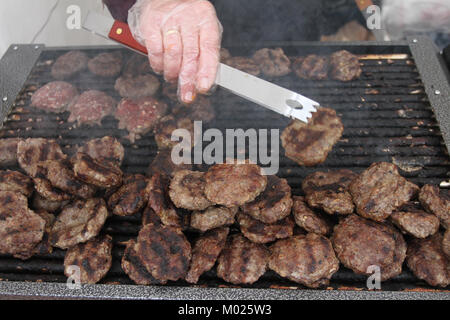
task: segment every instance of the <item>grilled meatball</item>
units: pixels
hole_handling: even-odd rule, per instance
[[[63,207],[69,203],[69,201],[68,200],[64,201],[51,201],[47,199],[42,197],[39,193],[35,193],[32,199],[32,201],[31,208],[37,212],[40,211],[45,211],[51,213],[56,213],[60,211]]]
[[[229,207],[239,206],[252,201],[262,192],[265,190],[267,183],[267,177],[261,174],[261,168],[254,164],[246,163],[236,164],[216,164],[209,169],[205,176],[206,183],[205,188],[205,194],[208,200],[216,204],[223,205]]]
[[[296,162],[300,165],[309,166],[313,166],[325,161],[329,153],[341,137],[344,129],[342,122],[333,109],[325,108],[320,108],[312,114],[312,118],[306,123],[294,119],[283,131],[281,137],[282,145],[288,158]]]
[[[142,136],[152,130],[159,120],[163,117],[167,110],[167,105],[151,97],[142,97],[144,98],[132,99],[122,99],[117,108],[115,116],[119,121],[118,129],[125,129],[129,131],[128,139],[133,143]]]
[[[254,243],[248,240],[243,236],[239,234],[235,234],[229,238],[221,254],[218,259],[217,276],[228,282],[235,284],[251,284],[255,282],[265,273],[269,256],[269,252],[263,245]]]
[[[43,198],[49,201],[54,201],[61,202],[66,201],[72,199],[72,196],[53,186],[52,185],[50,181],[44,177],[36,177],[32,178],[35,185],[35,189],[38,194]]]
[[[21,193],[27,197],[31,195],[33,191],[33,183],[31,179],[20,172],[7,170],[8,171],[4,171],[0,170],[0,191],[8,191],[17,192]]]
[[[227,237],[229,232],[229,228],[219,228],[210,231],[199,237],[196,241],[192,251],[192,258],[190,267],[185,280],[190,283],[197,283],[201,275],[205,272],[210,270],[214,265],[217,259],[225,246]]]
[[[107,162],[103,162],[95,160],[86,154],[78,152],[74,158],[72,159],[73,163],[73,169],[76,177],[82,181],[103,188],[108,188],[117,187],[122,184],[122,179],[123,175],[122,171],[118,167],[113,164]]]
[[[109,198],[108,205],[112,210],[113,214],[121,216],[129,216],[137,213],[147,204],[150,191],[152,185],[150,184],[148,179],[141,175],[135,174],[133,179],[120,187],[118,191]]]
[[[64,259],[64,274],[68,277],[72,276],[71,266],[77,266],[80,270],[80,282],[92,284],[99,282],[108,272],[112,264],[112,239],[109,235],[105,235],[90,240],[85,243],[79,244],[68,249]]]
[[[157,154],[151,163],[147,171],[147,175],[150,176],[154,175],[156,173],[172,177],[177,171],[184,170],[192,170],[192,165],[183,163],[179,164],[175,164],[172,160],[171,155],[171,150],[159,150]]]
[[[268,243],[276,240],[285,238],[289,237],[293,235],[294,223],[292,217],[287,217],[272,224],[266,224],[258,220],[253,218],[245,213],[239,212],[237,215],[237,220],[239,224],[242,234],[251,241],[255,243]]]
[[[427,213],[422,210],[417,204],[413,203],[409,203],[402,206],[391,214],[390,219],[396,226],[403,231],[417,238],[425,238],[436,233],[439,228],[439,220],[436,216]]]
[[[192,148],[196,142],[196,138],[194,135],[194,124],[190,119],[186,118],[177,118],[172,115],[165,115],[159,122],[154,129],[155,139],[159,150],[166,149],[171,149],[182,141],[190,139]],[[174,130],[181,129],[187,130],[186,134],[174,134]],[[174,142],[172,139],[173,135],[177,138]]]
[[[17,162],[17,148],[18,144],[21,139],[17,138],[8,138],[4,139],[0,139],[0,167],[16,166]]]
[[[47,255],[53,253],[53,248],[50,242],[50,234],[53,224],[55,220],[55,216],[45,211],[35,211],[35,213],[41,217],[45,222],[44,230],[44,234],[42,239],[29,253],[25,254],[21,254],[20,258],[24,260],[30,258],[35,255]]]
[[[31,106],[32,106],[47,112],[58,113],[65,112],[73,100],[77,97],[78,93],[77,89],[71,84],[67,82],[59,81],[56,81],[48,83],[34,92],[31,98]]]
[[[203,172],[184,170],[182,170],[175,173],[171,181],[169,189],[169,196],[176,207],[191,210],[204,210],[213,204],[206,197],[204,192],[205,186],[205,175]]]
[[[193,228],[199,231],[203,232],[220,227],[232,225],[235,221],[235,217],[238,210],[238,207],[229,208],[221,206],[212,206],[203,211],[195,211],[191,214],[190,225]]]
[[[330,241],[324,236],[312,233],[305,235],[300,235],[278,241],[270,247],[270,258],[267,266],[283,277],[311,288],[316,288],[322,286],[327,285],[332,275],[338,271],[339,267],[339,262],[335,255]]]
[[[152,96],[156,94],[160,86],[158,78],[150,74],[146,74],[133,77],[121,77],[116,80],[115,85],[115,89],[121,97],[129,99],[135,99],[139,98]]]
[[[224,62],[226,64],[234,68],[250,74],[254,76],[256,76],[260,75],[261,71],[260,65],[257,63],[252,58],[246,57],[236,56],[234,57],[226,58]]]
[[[91,126],[95,124],[100,125],[103,118],[113,114],[117,105],[117,101],[102,91],[94,90],[89,90],[84,92],[71,103],[69,107],[70,115],[68,119],[69,122],[74,122],[76,121],[79,126],[84,124]]]
[[[95,160],[102,162],[105,161],[120,166],[124,158],[125,151],[123,146],[115,137],[106,136],[102,138],[93,139],[88,141],[82,146],[77,151],[86,154]]]
[[[345,50],[341,50],[330,55],[329,64],[330,62],[330,69],[329,73],[331,78],[335,80],[344,81],[350,81],[359,78],[362,72],[358,57]]]
[[[114,77],[118,75],[121,71],[122,67],[122,56],[121,52],[104,52],[106,53],[101,53],[97,55],[93,58],[88,61],[88,68],[90,72],[98,76],[103,77]]]
[[[442,190],[438,188],[440,187],[429,185],[424,185],[421,189],[419,195],[419,199],[423,207],[429,212],[434,214],[439,218],[441,223],[444,228],[449,229],[450,227],[450,190]]]
[[[88,58],[86,54],[80,51],[70,51],[58,57],[51,69],[51,73],[54,78],[60,80],[68,79],[84,70],[87,66]]]
[[[20,193],[8,191],[0,191],[0,254],[10,254],[19,258],[24,258],[42,239],[44,234],[45,222],[41,217],[28,208],[27,198]]]
[[[304,179],[302,183],[302,188],[306,195],[306,200],[311,207],[321,209],[330,214],[348,214],[353,213],[354,209],[353,199],[348,191],[348,187],[352,180],[356,178],[357,175],[353,172],[345,169],[327,172],[316,172],[311,174]]]
[[[293,204],[292,211],[296,224],[300,227],[304,229],[308,232],[323,235],[327,235],[331,232],[332,228],[332,224],[326,218],[310,209],[306,203],[304,197],[294,196],[293,199]]]
[[[128,240],[121,263],[122,268],[124,271],[136,284],[141,285],[160,284],[161,282],[154,278],[148,270],[144,266],[141,259],[136,251],[136,240]]]
[[[317,80],[326,80],[328,76],[329,63],[329,59],[327,57],[311,54],[313,55],[309,55],[301,60],[296,61],[294,66],[294,70],[297,76],[302,79]]]
[[[193,121],[202,121],[205,123],[210,122],[215,119],[216,114],[214,109],[209,98],[200,95],[196,98],[194,102],[188,105],[179,104],[175,105],[172,109],[172,113],[178,118],[187,118]]]
[[[377,221],[382,221],[391,215],[394,210],[405,204],[418,192],[419,188],[414,184],[408,181],[399,174],[397,166],[393,164],[384,162],[374,163],[350,183],[349,189],[356,207],[357,213],[362,216]]]
[[[275,77],[287,75],[291,71],[290,66],[290,61],[281,48],[271,49],[265,48],[259,50],[255,52],[252,58],[260,67],[263,74],[267,76]]]
[[[82,200],[77,200],[64,208],[58,216],[52,228],[50,238],[53,246],[63,249],[69,248],[79,243],[83,243],[97,236],[109,214],[104,200],[99,198],[93,198],[86,201]]]
[[[122,73],[123,77],[130,78],[136,77],[142,75],[152,72],[152,70],[150,66],[149,61],[147,57],[139,54],[133,54],[131,58],[127,61],[124,67],[124,69]]]
[[[442,247],[443,251],[450,260],[450,230],[447,230],[444,235],[443,238],[442,243]]]
[[[396,229],[389,225],[368,220],[353,214],[344,219],[334,228],[334,232],[331,240],[337,256],[341,263],[348,268],[353,270],[355,273],[369,275],[368,271],[368,267],[373,265],[378,266],[381,270],[381,280],[385,281],[400,274],[402,270],[402,265],[406,255],[406,244],[402,236]]]
[[[407,257],[406,260],[408,268],[413,272],[416,277],[425,281],[432,286],[447,287],[450,283],[450,262],[448,258],[442,250],[442,235],[438,233],[431,237],[424,239],[413,239],[408,245]]]
[[[264,191],[253,201],[244,205],[242,209],[245,213],[265,223],[270,224],[274,223],[284,218],[290,214],[292,205],[291,190],[290,186],[288,184],[286,179],[282,179],[275,176],[267,176],[267,185]]]
[[[135,249],[143,264],[153,277],[157,279],[162,283],[166,283],[169,280],[175,281],[184,278],[187,274],[191,258],[191,245],[181,231],[177,228],[166,226],[156,226],[152,224],[148,224],[142,228],[138,235],[137,242]]]

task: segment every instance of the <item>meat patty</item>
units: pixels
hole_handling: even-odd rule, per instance
[[[290,61],[281,48],[271,49],[267,48],[263,48],[255,52],[252,58],[259,66],[263,74],[267,76],[274,77],[283,76],[288,74],[291,72],[290,65]]]
[[[212,206],[203,211],[196,211],[192,212],[190,222],[190,226],[198,231],[205,232],[209,230],[217,228],[234,224],[236,214],[238,210],[238,207],[229,208],[221,206]]]
[[[434,214],[439,218],[441,223],[444,228],[449,229],[450,227],[450,191],[448,190],[441,189],[437,186],[428,185],[424,185],[421,189],[419,194],[419,198],[420,202],[425,209],[429,212]]]
[[[76,88],[71,84],[67,82],[59,81],[56,81],[48,83],[34,92],[31,98],[31,106],[32,106],[47,112],[57,113],[61,113],[66,111],[73,100],[78,96],[78,92]]]
[[[313,166],[325,161],[329,153],[341,137],[344,129],[341,119],[337,115],[335,110],[327,108],[319,108],[316,112],[312,113],[312,118],[306,123],[294,119],[283,131],[281,137],[282,145],[288,158],[296,162],[300,165],[309,166]]]
[[[311,54],[304,58],[300,61],[296,61],[294,70],[297,76],[302,79],[317,80],[326,80],[328,76],[329,65],[329,61],[328,57]]]
[[[150,206],[146,206],[141,215],[141,222],[142,226],[144,226],[148,224],[153,224],[156,226],[158,226],[163,225],[162,221],[152,208]]]
[[[254,76],[256,76],[260,75],[261,71],[260,65],[254,60],[252,58],[239,56],[234,56],[236,57],[232,57],[225,59],[224,63],[234,68],[250,74]]]
[[[359,78],[362,72],[358,57],[345,50],[341,50],[331,54],[329,59],[330,67],[329,74],[332,79],[342,81],[350,81]]]
[[[75,176],[80,180],[98,187],[103,188],[111,188],[120,186],[122,183],[123,174],[119,167],[114,164],[107,162],[99,161],[95,160],[86,154],[78,152],[72,160],[73,164],[73,168]]]
[[[402,206],[391,214],[390,218],[393,223],[403,231],[417,238],[425,238],[436,233],[439,228],[439,219],[432,214],[427,213],[421,209],[418,205],[412,202]]]
[[[50,242],[49,236],[52,227],[55,220],[55,216],[45,211],[35,211],[35,213],[41,217],[45,222],[44,230],[44,234],[42,239],[30,252],[21,254],[18,258],[25,260],[30,258],[35,255],[47,255],[53,253],[53,248]]]
[[[38,243],[42,240],[44,234],[45,222],[41,217],[28,208],[27,198],[23,194],[9,191],[0,191],[0,253],[13,255],[18,258],[24,258],[24,255],[28,256],[30,251],[34,249]]]
[[[128,241],[122,258],[121,265],[124,271],[136,284],[141,285],[160,284],[161,282],[154,278],[148,270],[144,266],[141,259],[136,251],[136,241],[132,239]]]
[[[51,71],[52,76],[56,79],[61,80],[67,79],[72,77],[84,70],[86,67],[88,62],[88,58],[86,54],[80,51],[70,51],[58,57],[52,66]]]
[[[442,250],[442,235],[438,233],[431,237],[424,239],[412,239],[408,246],[407,256],[406,260],[408,268],[413,272],[416,277],[425,281],[432,286],[447,287],[450,283],[450,262],[448,258]]]
[[[121,186],[118,191],[113,194],[109,199],[108,204],[109,208],[111,208],[113,214],[121,216],[129,216],[137,213],[147,204],[150,191],[152,186],[148,178],[147,178],[142,175],[136,174],[131,181],[129,181]]]
[[[38,194],[45,199],[49,201],[56,201],[61,202],[66,201],[72,199],[72,196],[53,186],[52,185],[50,181],[44,177],[36,177],[32,178],[35,185],[35,189]]]
[[[319,288],[317,287],[328,285],[329,281],[333,274],[337,272],[339,268],[339,262],[335,255],[331,242],[324,236],[312,233],[305,235],[300,235],[278,241],[270,247],[270,258],[267,266],[283,277],[311,288]]]
[[[69,203],[69,201],[68,200],[62,201],[52,201],[47,199],[43,197],[38,193],[35,193],[32,199],[31,208],[37,212],[40,211],[45,211],[51,213],[56,213],[60,211],[63,207]]]
[[[112,264],[112,239],[110,235],[105,235],[90,240],[85,243],[79,244],[68,249],[64,259],[64,273],[67,277],[71,277],[73,272],[72,266],[78,267],[80,271],[80,282],[83,283],[93,284],[99,282],[108,272]]]
[[[124,158],[125,151],[123,146],[115,137],[106,136],[102,138],[93,139],[88,141],[82,146],[77,151],[86,154],[95,160],[100,161],[107,161],[108,163],[112,163],[118,166],[121,165]]]
[[[291,189],[286,179],[282,179],[275,176],[267,176],[267,185],[264,191],[253,201],[243,205],[242,210],[247,214],[254,218],[259,220],[264,223],[271,224],[283,219],[290,214],[292,206]]]
[[[263,245],[254,243],[250,241],[240,234],[235,234],[230,237],[227,242],[218,259],[217,272],[217,276],[230,283],[236,284],[251,284],[257,281],[266,271],[269,255],[269,251]]]
[[[210,99],[204,96],[198,95],[194,102],[188,105],[179,104],[175,105],[172,109],[172,114],[179,118],[187,118],[193,121],[201,121],[205,123],[210,122],[215,119],[216,113],[212,104],[211,103]]]
[[[7,138],[3,139],[0,139],[0,167],[4,167],[15,166],[17,163],[17,148],[18,144],[21,139],[17,138]]]
[[[375,265],[379,267],[381,271],[381,280],[385,281],[400,274],[402,270],[402,265],[406,255],[406,244],[401,234],[393,227],[389,225],[372,221],[353,214],[344,219],[334,228],[334,232],[331,240],[337,256],[341,263],[358,274],[370,275],[368,267]]]
[[[447,230],[444,234],[442,242],[442,247],[443,251],[450,260],[450,230]]]
[[[98,76],[103,77],[114,77],[121,73],[122,65],[122,54],[119,50],[115,52],[109,52],[101,53],[97,55],[93,58],[88,61],[88,68],[90,72]]]
[[[69,122],[77,122],[78,125],[86,124],[87,125],[95,125],[93,124],[101,125],[102,118],[113,114],[117,105],[117,101],[102,91],[94,90],[90,90],[82,93],[69,107],[70,115],[68,119]]]
[[[122,75],[127,78],[131,78],[142,75],[152,72],[148,58],[148,57],[138,54],[133,54],[132,56],[126,63],[123,70]]]
[[[31,179],[20,172],[7,170],[7,171],[0,170],[0,191],[9,191],[21,193],[27,197],[31,196],[33,189],[33,183]]]
[[[416,185],[408,181],[399,174],[397,166],[393,164],[384,162],[374,163],[350,183],[349,189],[356,207],[357,213],[362,216],[377,221],[382,221],[390,216],[392,212],[410,200],[420,190]]]
[[[171,155],[171,150],[159,150],[157,154],[151,163],[147,171],[147,175],[150,176],[155,175],[153,174],[158,173],[172,177],[177,171],[184,170],[192,170],[192,165],[183,163],[179,164],[175,164],[172,160]]]
[[[255,243],[267,243],[272,242],[278,239],[281,239],[289,237],[293,235],[294,222],[291,216],[287,217],[272,224],[266,224],[240,211],[237,215],[237,220],[239,224],[242,234],[251,241]]]
[[[322,209],[329,214],[349,214],[354,212],[354,206],[352,197],[348,190],[348,187],[352,180],[358,176],[350,170],[344,169],[326,172],[315,172],[307,176],[302,183],[302,188],[306,196],[306,200],[310,207]]]
[[[182,170],[175,173],[171,181],[169,189],[169,196],[176,207],[191,210],[204,210],[214,204],[206,198],[204,190],[205,190],[205,173],[197,171]]]
[[[296,224],[300,227],[304,229],[308,232],[327,236],[331,232],[332,228],[331,222],[324,217],[318,213],[314,212],[306,203],[304,197],[294,196],[293,199],[293,204],[292,211]]]
[[[119,120],[119,129],[125,129],[129,131],[129,138],[132,143],[153,129],[157,123],[165,114],[167,110],[167,106],[166,104],[151,97],[142,97],[144,98],[132,99],[123,99],[119,104],[115,113],[115,117]]]
[[[205,272],[210,270],[214,265],[225,245],[229,230],[228,228],[219,228],[210,231],[199,237],[196,241],[192,251],[192,258],[190,267],[186,277],[186,281],[194,284],[198,282],[200,276]]]
[[[97,236],[104,224],[109,214],[104,200],[100,198],[92,198],[86,201],[82,200],[77,200],[65,207],[58,216],[51,230],[50,239],[53,245],[54,246],[63,249],[69,248],[79,243],[83,243]]]
[[[139,75],[135,77],[121,77],[116,80],[114,89],[118,92],[121,97],[131,99],[135,99],[139,98],[152,96],[156,94],[160,86],[158,78],[150,74],[146,74],[142,75]]]
[[[166,226],[156,226],[152,224],[148,224],[142,228],[138,235],[137,242],[135,249],[143,264],[153,277],[157,279],[162,283],[166,283],[169,280],[175,281],[184,278],[187,274],[191,258],[191,245],[182,232],[177,228]]]
[[[165,115],[159,122],[154,129],[155,139],[159,150],[166,149],[171,149],[182,141],[191,141],[192,148],[195,144],[197,139],[194,135],[194,125],[192,121],[188,118],[177,118],[172,115]],[[174,130],[183,129],[186,131],[181,134],[175,134]],[[174,141],[172,140],[172,136],[178,138]]]
[[[209,169],[205,176],[206,185],[204,190],[207,199],[216,204],[223,205],[229,207],[240,206],[252,201],[262,192],[265,190],[267,183],[267,177],[262,175],[260,167],[254,164],[246,163],[237,163],[233,164],[216,164]]]

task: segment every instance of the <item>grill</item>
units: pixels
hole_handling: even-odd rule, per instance
[[[360,172],[374,162],[382,161],[393,162],[400,167],[402,175],[421,186],[426,183],[446,185],[450,172],[450,160],[444,140],[449,132],[439,129],[446,127],[447,122],[435,101],[442,97],[430,97],[430,84],[435,91],[439,75],[425,75],[419,60],[421,49],[402,43],[387,46],[379,44],[354,44],[276,43],[263,46],[282,46],[289,57],[313,53],[329,53],[343,48],[360,55],[363,72],[360,79],[347,83],[335,81],[300,81],[294,74],[268,80],[298,92],[335,109],[342,118],[345,129],[343,136],[323,164],[312,168],[301,167],[284,157],[282,149],[278,176],[288,179],[294,195],[301,195],[301,180],[309,174],[319,170],[347,168]],[[0,279],[0,290],[3,294],[90,297],[192,298],[197,297],[221,298],[225,297],[304,298],[324,297],[339,298],[376,297],[388,292],[394,297],[422,298],[427,297],[438,298],[447,291],[433,289],[415,278],[406,267],[401,275],[382,284],[383,293],[363,291],[366,286],[366,278],[342,267],[333,277],[328,290],[281,290],[304,288],[269,271],[256,284],[236,289],[218,278],[213,270],[203,275],[197,288],[180,281],[161,287],[136,287],[121,269],[120,262],[124,247],[120,243],[136,236],[142,219],[139,215],[128,217],[110,217],[103,230],[114,237],[113,266],[101,283],[109,285],[85,286],[81,292],[65,289],[66,278],[63,273],[64,251],[57,249],[50,255],[36,256],[26,261],[0,255]],[[0,83],[0,90],[11,92],[20,88],[12,105],[0,134],[0,138],[19,137],[40,137],[56,139],[66,153],[71,154],[75,148],[90,139],[109,135],[117,137],[126,149],[123,170],[128,173],[144,173],[158,150],[151,134],[133,144],[124,138],[126,131],[117,129],[117,121],[111,117],[104,118],[102,127],[76,127],[67,121],[68,113],[57,115],[44,113],[29,106],[31,94],[39,87],[53,80],[49,71],[55,58],[73,48],[48,48],[23,46],[17,49],[12,47],[1,61],[6,62],[17,51],[24,50],[17,58],[29,65],[31,71],[23,76],[25,83],[7,85],[4,77]],[[217,128],[224,132],[226,128],[283,129],[289,120],[220,89],[211,98],[217,113],[217,119],[207,126]],[[102,90],[119,100],[114,88],[114,79],[100,79],[86,72],[71,81],[80,91],[91,89]],[[229,46],[232,55],[248,55],[262,45]],[[90,57],[109,50],[120,50],[127,59],[132,53],[126,49],[110,48],[83,48]],[[6,115],[8,102],[3,104],[2,113]],[[448,92],[448,83],[438,84],[447,86],[447,91],[441,90],[442,95]],[[425,50],[431,50],[431,46],[424,46]],[[248,290],[244,288],[257,288],[260,290]],[[4,62],[0,68],[8,68]],[[439,68],[439,73],[444,75],[443,69]]]

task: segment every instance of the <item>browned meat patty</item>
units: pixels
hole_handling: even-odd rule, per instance
[[[356,207],[357,213],[362,216],[377,221],[382,221],[390,216],[392,212],[410,200],[420,190],[416,185],[408,181],[399,174],[397,166],[393,164],[384,162],[374,163],[350,183],[349,189]]]
[[[18,144],[21,139],[17,138],[7,138],[3,139],[0,139],[0,167],[16,166],[17,162],[17,148]]]
[[[130,78],[136,77],[142,75],[152,72],[152,70],[150,66],[149,61],[147,57],[139,54],[134,54],[126,63],[125,65],[122,73],[123,77]]]
[[[328,75],[329,65],[329,59],[324,56],[320,56],[312,54],[306,57],[296,61],[294,65],[294,70],[297,76],[302,79],[317,80],[323,80],[327,79]]]
[[[342,135],[344,128],[340,118],[336,114],[335,110],[327,108],[320,108],[312,114],[312,118],[306,123],[296,120],[292,121],[283,131],[281,137],[282,145],[288,158],[296,162],[300,165],[309,166],[313,166],[324,162],[335,144],[338,142]]]
[[[99,282],[108,272],[112,264],[112,239],[110,235],[105,235],[90,240],[85,243],[79,244],[68,249],[64,259],[64,274],[68,277],[73,276],[73,269],[69,268],[74,265],[80,269],[80,282],[83,283],[93,284]]]
[[[272,77],[284,76],[291,72],[290,65],[290,61],[281,48],[271,49],[265,48],[259,50],[255,52],[252,58],[259,66],[264,75]]]
[[[102,138],[93,139],[88,141],[82,146],[77,151],[86,154],[95,160],[100,161],[106,161],[110,163],[114,163],[115,165],[120,166],[124,158],[125,151],[123,146],[115,137],[106,136]]]
[[[432,214],[427,213],[420,208],[421,207],[414,203],[409,203],[402,206],[391,214],[390,218],[392,222],[404,232],[409,234],[417,238],[425,238],[436,233],[439,228],[439,219]]]
[[[169,196],[176,207],[191,210],[203,210],[214,204],[206,198],[204,190],[205,190],[205,173],[197,171],[182,170],[175,173],[171,181],[169,189]]]
[[[413,272],[416,277],[425,281],[432,286],[447,287],[450,283],[450,261],[443,251],[441,246],[442,242],[442,235],[438,233],[433,236],[426,239],[413,239],[408,245],[407,257],[406,260],[408,268]]]
[[[51,69],[51,73],[54,78],[60,80],[68,79],[84,70],[87,66],[88,58],[86,54],[80,51],[70,51],[62,55],[57,58]]]
[[[162,94],[166,97],[175,102],[177,102],[179,101],[178,96],[178,84],[175,82],[167,82],[167,81],[163,83],[162,88]]]
[[[443,251],[450,260],[450,230],[447,230],[444,235],[443,237],[442,246]]]
[[[49,240],[51,229],[55,220],[55,216],[45,211],[35,211],[35,213],[41,217],[45,222],[44,230],[44,234],[42,239],[29,253],[21,255],[19,258],[26,259],[30,258],[35,255],[47,255],[53,253],[53,248]]]
[[[369,275],[368,271],[368,267],[374,265],[379,267],[381,271],[381,280],[385,281],[400,274],[402,270],[402,265],[406,255],[406,244],[401,234],[393,227],[389,225],[368,220],[353,214],[344,219],[334,228],[334,232],[331,240],[337,256],[341,263],[348,268],[353,270],[355,273]]]
[[[102,91],[94,90],[84,91],[79,97],[77,97],[69,107],[70,115],[68,119],[69,122],[77,122],[78,125],[101,125],[102,118],[113,114],[117,105],[117,101]]]
[[[235,56],[236,57],[225,58],[224,63],[234,68],[250,74],[254,76],[256,76],[260,75],[261,71],[260,65],[254,60],[251,58],[247,57]]]
[[[250,241],[240,234],[235,234],[230,237],[227,242],[218,259],[217,272],[217,276],[230,283],[235,284],[251,284],[257,281],[266,271],[269,256],[269,252],[265,246],[261,244],[257,244]]]
[[[160,218],[150,206],[146,206],[142,213],[141,222],[142,222],[142,226],[144,226],[148,224],[154,224],[155,226],[159,226],[163,224]]]
[[[132,99],[123,99],[119,104],[115,113],[115,117],[119,120],[119,129],[125,129],[129,131],[129,138],[132,143],[153,129],[157,123],[165,114],[167,110],[167,106],[166,104],[151,97],[142,97],[144,98]]]
[[[239,224],[242,234],[251,241],[255,243],[267,243],[272,242],[278,239],[281,239],[289,237],[293,235],[294,222],[291,216],[287,217],[272,224],[266,224],[258,220],[253,218],[245,213],[239,212],[237,215],[237,220]]]
[[[113,77],[117,76],[121,72],[122,66],[122,56],[121,52],[104,52],[106,53],[101,53],[96,56],[88,61],[88,68],[90,72],[98,76],[103,77]]]
[[[151,176],[157,173],[165,175],[172,177],[177,172],[181,170],[192,170],[192,164],[176,164],[172,161],[171,154],[171,150],[159,150],[157,154],[151,163],[147,171],[147,176]]]
[[[311,207],[321,209],[330,214],[349,214],[354,212],[354,206],[352,198],[348,190],[348,187],[352,180],[358,176],[350,170],[343,169],[329,172],[314,172],[305,178],[302,183],[302,188],[306,196],[306,200]]]
[[[270,247],[270,258],[267,266],[283,277],[311,288],[319,288],[317,287],[328,285],[329,281],[333,274],[337,272],[339,268],[339,262],[335,255],[331,242],[324,236],[312,233],[305,235],[300,235],[278,241]]]
[[[218,228],[210,231],[199,237],[196,241],[192,251],[192,258],[190,267],[185,280],[190,283],[197,283],[201,275],[205,272],[210,270],[214,265],[225,245],[229,230],[228,228]]]
[[[98,187],[103,188],[111,188],[120,186],[122,183],[123,174],[119,167],[114,164],[107,162],[99,161],[95,160],[86,154],[78,152],[72,160],[73,164],[73,168],[75,176],[80,180]]]
[[[65,201],[72,199],[72,196],[55,187],[52,186],[50,181],[44,177],[36,177],[32,178],[35,185],[35,189],[38,194],[45,199],[49,201],[56,201],[60,202]]]
[[[205,188],[205,194],[208,200],[216,204],[223,205],[229,207],[240,206],[252,201],[262,192],[265,190],[267,183],[267,177],[262,175],[260,167],[254,164],[246,163],[238,163],[236,164],[216,164],[209,169],[205,176],[206,183]]]
[[[128,241],[122,258],[121,265],[124,271],[136,284],[141,285],[160,284],[161,282],[154,278],[147,270],[143,264],[141,259],[136,251],[136,241],[132,239]]]
[[[45,211],[51,213],[56,213],[60,211],[63,207],[69,203],[69,201],[68,200],[64,201],[51,201],[39,195],[39,193],[35,193],[32,199],[32,201],[31,208],[37,212],[40,211]]]
[[[158,279],[161,283],[165,283],[169,280],[175,281],[184,278],[187,274],[191,258],[191,245],[182,232],[177,228],[166,226],[156,226],[152,224],[148,224],[140,230],[135,248],[136,252],[140,258],[142,263],[154,278]]]
[[[45,225],[45,220],[28,208],[27,198],[23,194],[9,191],[0,191],[0,253],[13,255],[15,257],[24,259],[29,257],[29,252],[32,251],[43,238]]]
[[[67,158],[67,157],[62,151],[59,145],[53,140],[49,140],[41,138],[28,138],[30,139],[23,140],[18,143],[17,152],[18,161],[21,168],[31,177],[35,176],[36,170],[36,164],[41,161],[52,160],[63,160]]]
[[[330,69],[329,74],[332,79],[342,81],[350,81],[359,78],[362,72],[358,57],[345,50],[341,50],[330,55],[329,61],[330,65]]]
[[[93,198],[86,201],[82,200],[77,200],[65,207],[58,216],[52,228],[50,238],[53,246],[63,249],[69,248],[79,243],[83,243],[97,236],[104,224],[109,214],[104,200],[99,198]]]
[[[159,122],[154,129],[155,139],[159,150],[167,149],[171,149],[182,141],[191,141],[192,148],[195,145],[196,141],[194,134],[194,125],[192,121],[188,118],[177,118],[172,115],[165,115]],[[183,129],[187,132],[180,134],[174,134],[174,131],[178,129]],[[172,134],[176,137],[176,141],[172,141]]]
[[[115,83],[115,89],[121,97],[131,99],[135,99],[139,98],[152,96],[156,94],[160,86],[158,78],[150,74],[146,74],[140,75],[131,78],[123,77],[118,78]]]
[[[190,222],[190,226],[198,231],[205,232],[209,230],[217,228],[234,224],[236,214],[238,210],[238,207],[229,208],[221,206],[212,206],[203,211],[196,211],[192,212]]]
[[[31,196],[33,189],[33,183],[31,179],[20,172],[7,170],[7,171],[0,170],[0,191],[9,191],[21,193],[27,197]]]
[[[323,235],[327,235],[331,232],[332,228],[331,222],[324,217],[318,213],[314,212],[306,203],[304,197],[294,196],[293,199],[293,204],[292,211],[296,224],[300,227],[304,229],[308,232]]]
[[[419,194],[419,198],[420,202],[425,209],[429,212],[434,214],[439,218],[441,223],[444,228],[449,229],[450,227],[450,191],[448,190],[441,189],[437,186],[428,185],[424,185],[421,189]]]
[[[284,218],[290,214],[292,206],[291,189],[286,179],[282,179],[275,176],[267,176],[267,185],[264,191],[253,201],[244,205],[242,209],[245,213],[256,219],[268,224],[272,224]]]
[[[210,122],[215,119],[216,115],[214,108],[211,103],[210,99],[204,96],[198,95],[194,102],[188,105],[179,104],[175,105],[172,109],[172,114],[179,118],[187,118],[193,121],[201,121],[205,123]]]
[[[111,209],[113,214],[121,216],[129,216],[137,213],[147,204],[150,191],[152,186],[147,178],[142,175],[136,174],[133,179],[120,187],[118,191],[109,198],[108,205]]]
[[[47,84],[40,88],[32,95],[31,100],[31,106],[32,106],[47,112],[60,113],[67,111],[68,108],[72,101],[78,96],[78,92],[76,88],[71,84],[67,82],[59,81],[54,81]]]

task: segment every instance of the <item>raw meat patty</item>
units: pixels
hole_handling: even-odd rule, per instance
[[[70,51],[58,57],[51,69],[51,73],[54,78],[60,80],[68,79],[84,70],[87,66],[88,58],[86,54],[80,51]]]
[[[88,61],[88,68],[90,72],[98,76],[103,77],[114,77],[118,75],[121,71],[122,67],[122,56],[121,52],[108,52],[104,53],[101,53],[96,56]]]
[[[160,86],[158,78],[150,74],[145,74],[130,78],[121,77],[116,80],[115,86],[115,90],[124,98],[134,99],[137,98],[152,96],[156,94]]]
[[[117,101],[102,91],[94,90],[90,90],[82,93],[69,107],[70,115],[68,119],[69,122],[77,122],[79,126],[83,124],[90,125],[95,125],[93,124],[101,125],[102,118],[113,114],[117,105]]]
[[[31,106],[38,108],[47,112],[60,113],[65,112],[69,106],[72,101],[77,97],[78,93],[77,89],[71,84],[67,82],[59,81],[54,81],[47,84],[40,88],[32,95],[31,100]]]

